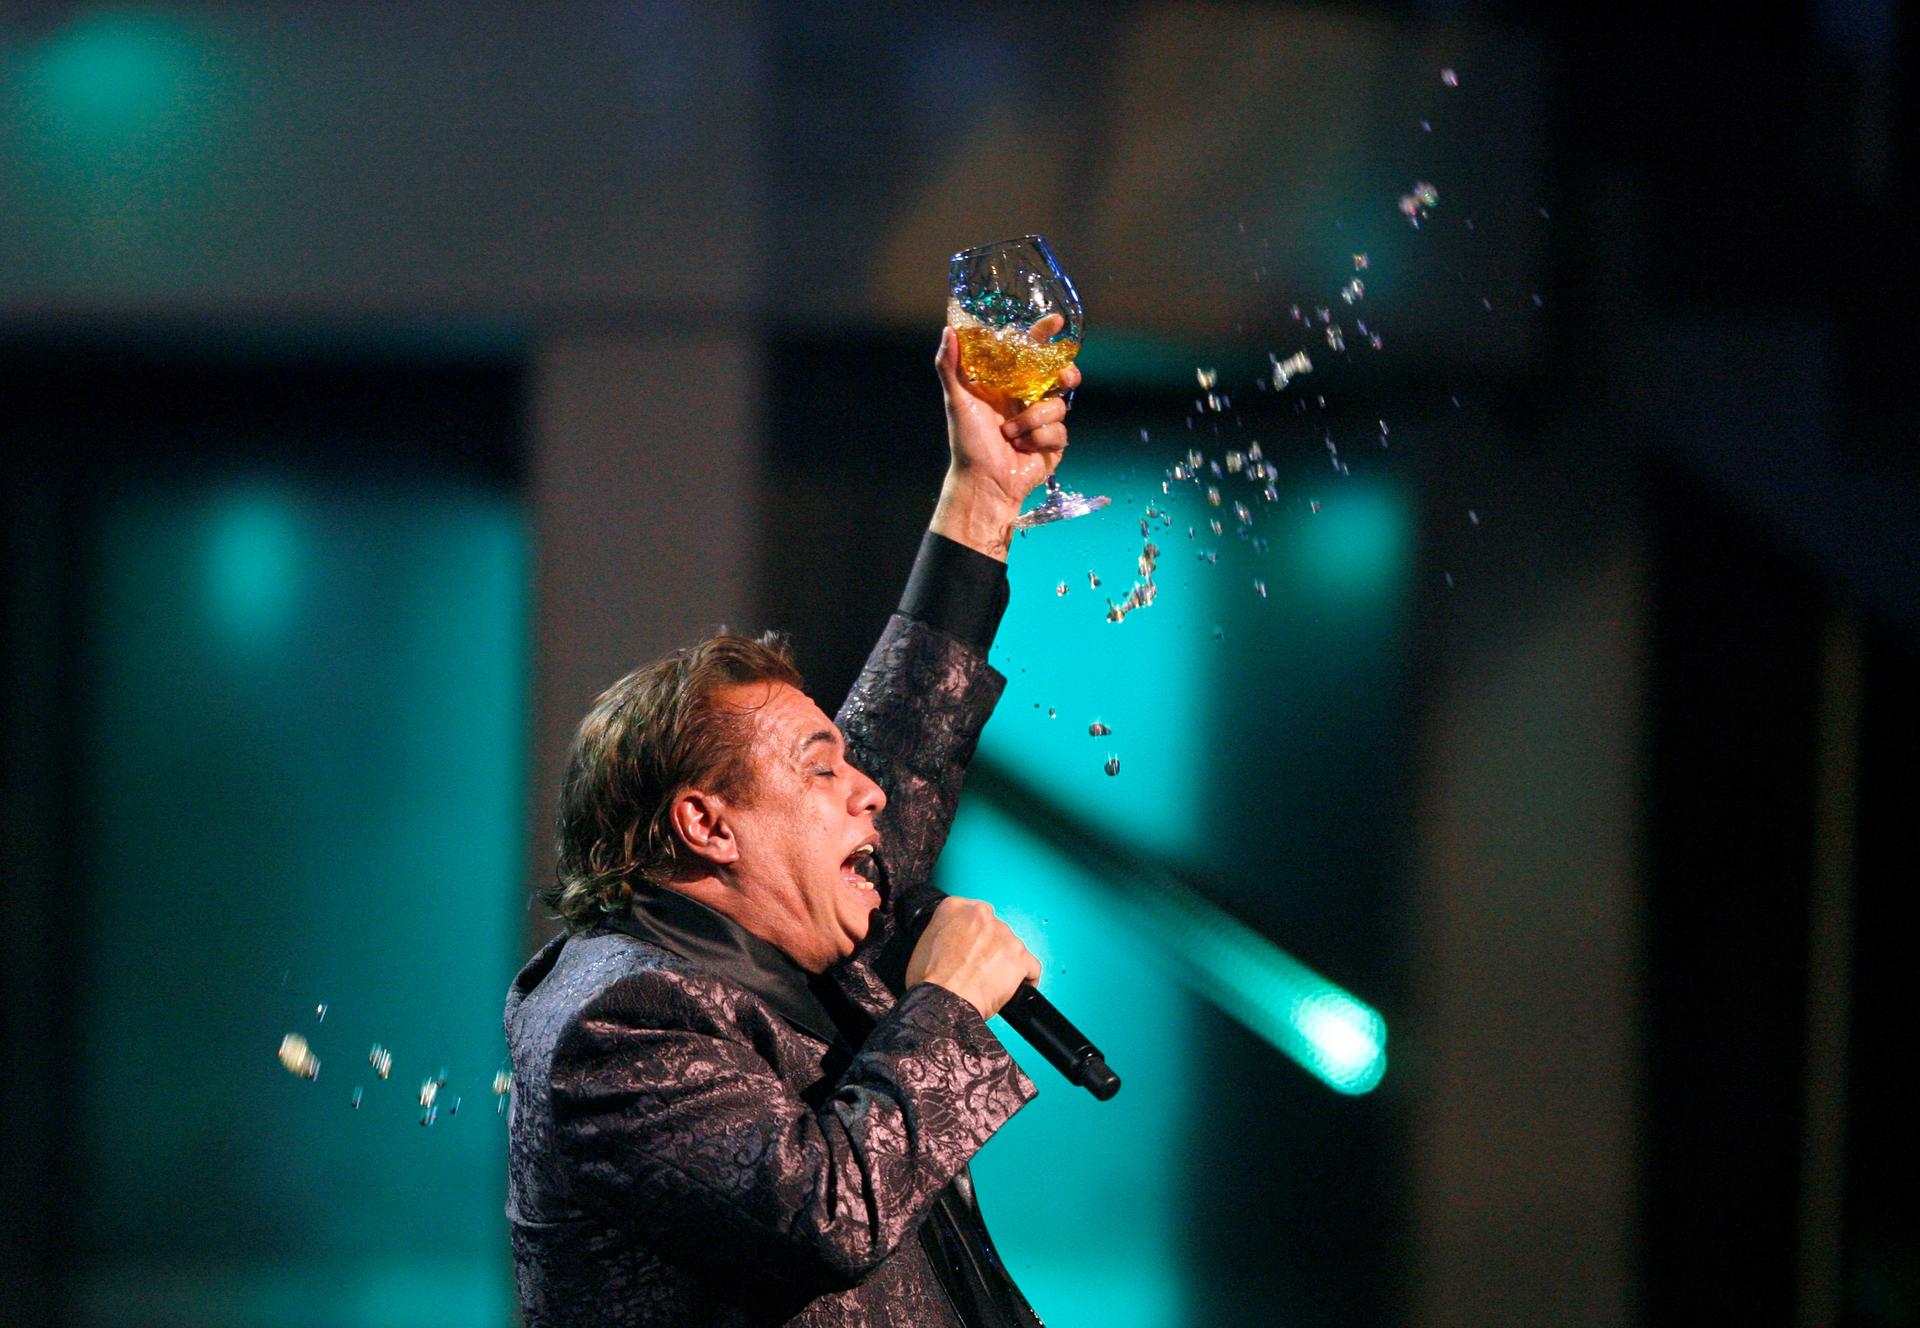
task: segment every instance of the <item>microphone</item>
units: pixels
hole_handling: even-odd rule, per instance
[[[1108,1101],[1118,1092],[1122,1081],[1108,1066],[1101,1052],[1034,986],[1024,981],[997,1013],[1070,1082],[1085,1088],[1099,1101]],[[928,886],[923,900],[905,920],[915,937],[922,933],[936,906],[948,896]]]
[[[1024,982],[998,1012],[1004,1020],[1071,1082],[1085,1088],[1099,1101],[1109,1100],[1120,1090],[1120,1077],[1108,1067],[1101,1052],[1034,986]]]

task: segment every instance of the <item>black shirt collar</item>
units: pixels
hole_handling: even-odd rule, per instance
[[[634,884],[631,912],[606,916],[603,925],[676,954],[759,997],[790,1023],[832,1046],[838,1038],[837,1025],[809,984],[809,975],[780,949],[691,897],[671,889],[638,882]]]

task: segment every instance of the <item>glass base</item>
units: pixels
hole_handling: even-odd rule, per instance
[[[1015,529],[1024,530],[1040,525],[1083,516],[1108,506],[1111,500],[1105,496],[1090,497],[1074,492],[1054,488],[1049,490],[1042,503],[1017,517],[1013,523]]]

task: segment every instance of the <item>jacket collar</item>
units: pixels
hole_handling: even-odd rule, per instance
[[[781,950],[693,898],[669,888],[636,881],[630,913],[607,915],[603,925],[675,954],[760,998],[790,1023],[831,1046],[841,1037],[834,1021],[809,984],[808,975]]]

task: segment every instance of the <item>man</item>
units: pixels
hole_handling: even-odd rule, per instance
[[[956,337],[944,331],[936,361],[946,405],[951,464],[903,601],[834,723],[806,696],[778,638],[715,637],[628,676],[603,695],[580,728],[562,794],[560,868],[548,897],[570,926],[516,977],[505,1014],[514,1072],[508,1205],[521,1301],[528,1325],[969,1325],[1032,1328],[1039,1322],[999,1262],[973,1199],[968,1159],[1036,1090],[984,1023],[1040,965],[985,903],[940,897],[928,884],[979,732],[1005,683],[985,658],[1007,596],[1004,564],[1021,500],[1054,469],[1066,444],[1065,401],[1050,397],[1026,408],[963,381]]]

